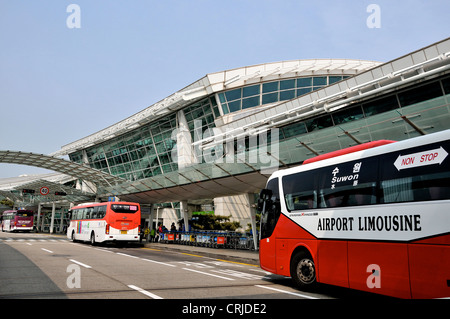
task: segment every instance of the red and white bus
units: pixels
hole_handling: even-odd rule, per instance
[[[450,130],[393,143],[388,141],[355,147],[331,153],[312,159],[300,166],[275,172],[268,180],[266,188],[261,191],[258,207],[262,213],[261,221],[260,264],[263,269],[274,273],[291,277],[301,289],[311,288],[318,282],[403,298],[433,298],[450,297],[450,155]]]
[[[33,230],[34,215],[33,211],[27,210],[9,210],[3,212],[1,226],[2,231],[8,231],[12,232],[17,231],[26,231],[28,232]]]
[[[140,233],[141,212],[139,203],[121,202],[106,202],[104,203],[89,203],[81,204],[72,208],[70,212],[70,224],[67,230],[67,237],[75,241],[90,241],[92,245],[103,242],[112,241],[132,242],[139,241],[140,237]]]

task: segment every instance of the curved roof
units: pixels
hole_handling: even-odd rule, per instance
[[[211,94],[237,87],[250,84],[280,79],[305,76],[318,75],[355,75],[379,65],[382,63],[372,61],[345,59],[311,59],[309,60],[297,60],[269,63],[243,67],[219,72],[211,73],[160,101],[129,117],[98,132],[64,146],[59,150],[49,155],[54,156],[63,156],[80,149],[88,147],[124,133],[128,130],[133,129],[150,122],[186,106],[196,100]]]
[[[126,180],[95,169],[90,168],[90,167],[51,156],[48,155],[8,150],[2,151],[0,149],[0,163],[8,163],[25,165],[43,168],[58,172],[84,180],[89,181],[101,186],[111,186],[126,181]]]

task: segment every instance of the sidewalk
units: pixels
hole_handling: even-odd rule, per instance
[[[249,264],[254,265],[259,265],[259,251],[254,251],[233,249],[219,248],[211,248],[194,246],[174,244],[175,243],[149,243],[143,242],[145,248],[148,248],[162,250],[174,251],[214,258]]]

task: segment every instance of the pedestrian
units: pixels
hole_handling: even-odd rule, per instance
[[[172,223],[170,231],[173,232],[177,231],[175,224],[176,223]]]
[[[150,242],[154,242],[155,240],[156,231],[155,228],[152,228],[150,232]]]
[[[144,236],[146,241],[148,242],[149,240],[149,235],[150,231],[148,227],[149,226],[146,226],[144,232]]]

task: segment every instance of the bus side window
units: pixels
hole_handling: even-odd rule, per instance
[[[105,205],[101,206],[99,206],[99,208],[97,218],[104,218],[106,214],[106,210],[107,206]]]
[[[298,210],[314,209],[317,208],[317,195],[315,179],[315,170],[310,172],[304,172],[290,175],[282,177],[282,182],[286,206],[289,211]]]
[[[98,214],[99,206],[95,206],[93,209],[91,216],[92,219],[97,219],[98,217],[97,218]]]
[[[85,219],[91,219],[91,216],[93,209],[92,207],[88,207],[90,208],[86,208]]]
[[[84,209],[78,209],[77,215],[77,219],[79,220],[83,219]]]

